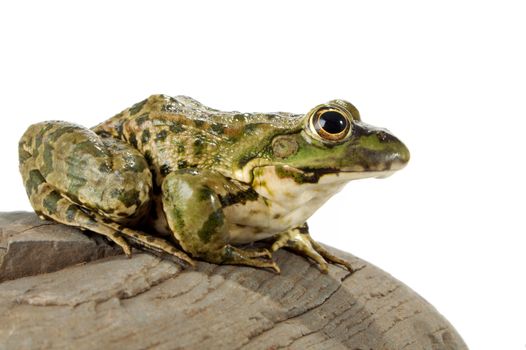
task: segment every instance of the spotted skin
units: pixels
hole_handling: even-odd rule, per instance
[[[118,244],[127,255],[131,254],[130,245],[172,255],[190,264],[197,259],[219,264],[238,264],[280,270],[272,258],[272,252],[285,246],[312,259],[326,273],[330,261],[352,270],[350,264],[328,252],[309,236],[306,221],[324,202],[351,180],[368,177],[386,176],[403,167],[409,159],[407,147],[389,132],[363,123],[356,108],[344,100],[335,100],[315,107],[306,114],[224,112],[207,107],[188,97],[178,96],[153,95],[90,129],[69,122],[49,121],[31,125],[19,141],[19,155],[20,170],[31,205],[41,217],[101,234]],[[269,248],[248,248],[240,245],[269,238],[275,241]]]

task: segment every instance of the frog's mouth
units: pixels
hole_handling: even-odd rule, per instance
[[[339,182],[344,183],[349,181],[367,178],[384,178],[393,174],[398,169],[374,170],[368,171],[352,169],[353,170],[330,168],[297,168],[285,165],[273,166],[263,167],[259,169],[273,168],[277,177],[282,179],[287,178],[294,180],[297,183],[308,183],[312,184],[335,183]]]
[[[387,178],[397,171],[399,169],[379,170],[372,170],[368,171],[364,170],[350,170],[344,169],[323,168],[319,169],[295,169],[301,174],[302,182],[318,183],[323,182],[340,182],[338,181],[346,182],[354,180],[369,178]]]

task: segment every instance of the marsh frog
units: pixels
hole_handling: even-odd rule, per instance
[[[90,129],[69,122],[49,121],[31,125],[21,139],[19,145],[20,169],[28,196],[34,209],[41,217],[104,235],[121,247],[127,255],[131,254],[130,244],[174,256],[193,265],[193,258],[219,264],[239,264],[280,270],[272,258],[273,251],[286,247],[315,261],[324,273],[328,268],[327,261],[340,264],[352,270],[350,263],[331,253],[311,238],[305,221],[326,201],[351,180],[372,177],[384,177],[402,168],[409,161],[409,152],[405,145],[388,131],[362,122],[358,111],[350,102],[335,100],[316,106],[305,114],[224,112],[207,107],[191,98],[182,96],[153,95]],[[249,244],[261,240],[271,241],[266,247],[254,247]]]

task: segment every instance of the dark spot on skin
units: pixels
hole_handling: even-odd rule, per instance
[[[245,125],[244,132],[247,135],[255,134],[253,133],[260,127],[262,123],[250,123]]]
[[[289,178],[300,184],[305,183],[317,183],[322,176],[326,174],[332,174],[340,172],[338,169],[330,168],[321,168],[317,169],[313,168],[307,168],[301,169],[304,171],[290,170],[285,168],[281,166],[275,166],[276,174],[281,178]]]
[[[133,115],[139,112],[147,102],[147,99],[144,100],[133,105],[129,110],[130,115]]]
[[[198,199],[201,201],[210,201],[211,199],[215,194],[215,192],[209,187],[205,185],[199,190],[198,195]]]
[[[35,138],[35,143],[34,148],[33,155],[36,159],[39,153],[39,149],[42,143],[44,135],[50,130],[55,127],[55,123],[49,123],[49,124],[42,128],[38,133]]]
[[[27,182],[26,180],[25,186],[28,196],[31,196],[37,189],[39,185],[45,182],[44,178],[38,170],[34,169],[29,172]]]
[[[140,236],[136,233],[132,233],[132,236],[135,238],[139,238]]]
[[[133,190],[124,191],[119,195],[118,199],[127,207],[131,207],[133,205],[137,205],[138,207],[140,203],[139,200],[139,196],[140,194],[138,190],[132,189]]]
[[[144,129],[141,135],[141,139],[142,145],[147,144],[150,139],[150,130],[148,129]]]
[[[137,140],[136,135],[135,133],[131,133],[128,138],[129,138],[129,143],[135,148],[137,148]]]
[[[149,113],[144,113],[135,119],[136,122],[138,126],[140,126],[149,119]]]
[[[77,156],[76,152],[73,152],[66,161],[68,165],[67,174],[67,178],[69,182],[68,187],[68,196],[77,198],[80,190],[87,182],[86,175],[89,174],[85,171],[86,167],[86,160],[82,158]],[[74,200],[77,202],[79,200]],[[99,167],[99,171],[101,170]]]
[[[175,220],[175,224],[179,230],[183,231],[185,226],[184,217],[183,219],[183,214],[179,208],[175,206],[173,206],[171,211]]]
[[[98,135],[102,138],[109,138],[113,136],[109,133],[110,132],[105,131],[98,131],[97,134]]]
[[[161,142],[165,141],[166,138],[168,134],[167,130],[162,130],[156,134],[156,141],[160,141]]]
[[[240,168],[242,168],[251,160],[257,157],[258,156],[258,152],[254,150],[250,150],[252,151],[248,151],[245,155],[241,156],[238,160],[238,164]]]
[[[237,114],[233,116],[234,121],[241,122],[245,122],[246,118],[243,114]]]
[[[194,142],[194,154],[197,155],[201,154],[203,150],[203,141],[200,139],[196,139]]]
[[[211,130],[215,133],[220,135],[224,133],[224,125],[223,125],[219,123],[213,123],[211,126]]]
[[[126,228],[122,225],[118,225],[117,228],[120,232],[121,231],[125,229]]]
[[[245,204],[248,201],[253,201],[258,199],[258,194],[251,187],[249,189],[235,193],[229,193],[224,196],[218,195],[220,203],[221,203],[222,207],[225,207],[239,203]]]
[[[170,251],[173,253],[178,253],[179,252],[176,248],[172,247],[170,247]]]
[[[183,144],[179,144],[177,147],[178,154],[179,153],[184,153],[185,151],[185,146]]]
[[[165,112],[169,112],[174,113],[178,111],[179,110],[178,105],[178,101],[172,97],[168,97],[163,95],[163,97],[168,98],[167,102],[162,105],[161,110],[161,111]]]
[[[154,237],[150,236],[146,236],[146,240],[149,242],[154,242],[155,241]]]
[[[76,144],[73,152],[77,155],[89,154],[90,155],[97,158],[103,158],[107,156],[107,155],[102,149],[98,147],[98,145],[89,140]]]
[[[218,228],[222,226],[224,222],[224,214],[220,208],[209,215],[208,219],[204,222],[201,228],[198,232],[199,237],[204,243],[208,243],[210,240],[212,235],[216,232]]]
[[[273,219],[278,219],[282,216],[279,214],[275,214],[273,217]]]
[[[69,223],[70,222],[74,221],[76,213],[77,213],[78,209],[77,210],[77,205],[73,204],[70,204],[66,210],[66,219]]]
[[[236,226],[238,226],[240,228],[246,228],[247,226],[248,225],[240,224],[236,224]]]
[[[184,127],[179,123],[175,122],[172,124],[171,124],[169,128],[172,133],[179,133],[183,131],[184,131]]]
[[[102,221],[105,223],[112,223],[113,221],[111,219],[104,217],[103,216]]]
[[[88,217],[87,221],[88,220],[87,224],[88,222],[88,225],[92,225],[93,226],[98,225],[98,223],[93,217],[89,216]]]
[[[113,208],[105,208],[104,211],[106,214],[111,214],[115,212],[115,209]],[[102,208],[98,205],[96,205],[97,209],[101,209]]]
[[[46,143],[44,146],[43,158],[44,162],[43,166],[41,168],[41,172],[44,177],[45,177],[50,174],[53,170],[53,153],[54,149],[50,144]]]
[[[228,259],[232,258],[233,254],[233,249],[230,245],[226,245],[224,248],[223,253],[224,258]]]
[[[25,151],[24,146],[25,148],[25,143],[21,142],[19,144],[19,164],[21,164],[21,165],[27,160],[31,158],[32,156],[29,152]]]
[[[150,151],[145,151],[144,156],[145,159],[148,165],[151,166],[152,164],[152,160],[153,162],[152,156]]]
[[[79,130],[81,129],[77,126],[62,126],[48,135],[48,138],[47,142],[55,143],[62,135],[73,132],[74,131]]]
[[[160,171],[161,175],[165,176],[171,172],[171,169],[169,165],[167,164],[163,164],[162,166],[161,164]]]
[[[50,216],[57,212],[57,204],[60,199],[62,199],[62,197],[58,191],[52,191],[45,197],[43,201],[43,205],[47,210]]]
[[[123,134],[123,123],[122,121],[116,125],[116,127],[117,133],[119,138],[122,138]]]
[[[180,169],[187,168],[188,166],[188,162],[184,160],[179,160],[177,164],[179,170]]]
[[[105,162],[102,162],[104,163],[101,163],[98,169],[101,173],[103,173],[108,174],[112,172],[112,168]]]

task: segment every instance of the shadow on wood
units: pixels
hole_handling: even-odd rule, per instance
[[[331,266],[328,274],[323,274],[309,261],[286,251],[278,251],[274,256],[282,269],[282,274],[247,267],[220,266],[199,262],[196,268],[188,269],[141,252],[129,260],[108,244],[81,234],[78,230],[39,220],[33,213],[0,213],[0,321],[0,344],[11,349],[27,348],[124,349],[280,349],[466,349],[466,345],[451,325],[427,302],[399,281],[372,265],[348,254],[331,249],[350,260],[357,269],[352,275],[338,266]]]

